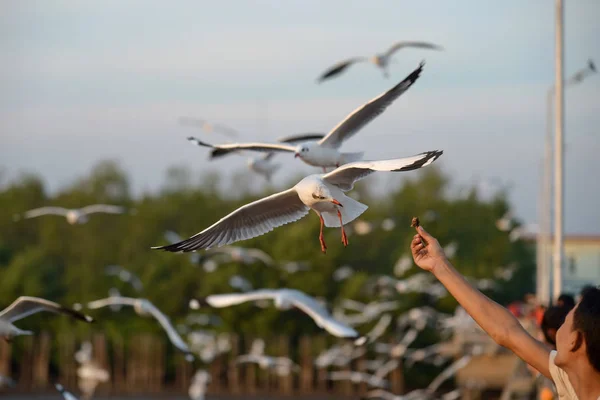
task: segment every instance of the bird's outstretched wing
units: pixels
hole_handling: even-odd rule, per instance
[[[354,58],[348,59],[337,63],[328,69],[318,78],[317,82],[320,83],[335,76],[340,74],[350,66],[358,62],[364,62],[369,60],[365,57],[356,57]]]
[[[217,158],[228,154],[243,151],[268,152],[266,153],[275,152],[290,152],[294,153],[296,149],[294,146],[283,144],[255,143],[236,143],[217,145],[213,145],[200,140],[194,137],[188,137],[188,140],[193,142],[199,146],[207,147],[213,149],[211,152],[211,159]]]
[[[417,69],[416,69],[397,85],[380,95],[355,110],[336,126],[322,139],[318,143],[326,147],[338,148],[343,142],[351,137],[371,121],[384,112],[386,108],[390,105],[400,96],[408,90],[419,77],[423,69],[424,63],[421,63]]]
[[[44,311],[68,315],[74,318],[87,322],[93,322],[93,318],[85,315],[77,311],[64,307],[57,303],[37,297],[22,296],[18,298],[9,306],[0,313],[0,319],[4,319],[12,323],[19,320],[36,313]]]
[[[344,191],[348,191],[352,189],[355,182],[364,178],[374,172],[381,171],[395,172],[415,170],[421,168],[430,164],[442,155],[444,151],[430,151],[406,158],[375,161],[360,161],[346,164],[322,176],[323,180],[338,187]]]
[[[96,309],[105,307],[113,305],[123,305],[132,306],[136,305],[139,301],[139,299],[117,296],[112,296],[110,297],[101,299],[90,302],[87,304],[87,308],[92,309]]]
[[[205,300],[211,307],[220,308],[227,307],[251,301],[269,299],[273,299],[278,293],[274,290],[264,289],[250,292],[242,293],[220,294],[207,296]]]
[[[443,50],[443,47],[432,43],[419,41],[399,41],[390,47],[385,54],[386,57],[390,57],[397,51],[403,48],[407,48],[408,47],[425,49],[436,50]]]
[[[211,226],[188,239],[181,242],[165,246],[153,247],[153,249],[160,249],[175,252],[185,252],[222,246],[262,235],[282,225],[296,221],[308,214],[309,208],[299,199],[297,191],[293,188],[272,195],[243,206],[220,220]]]
[[[301,133],[303,134],[298,134],[280,138],[276,141],[283,143],[295,144],[308,141],[316,141],[321,139],[326,135],[323,133]]]
[[[302,292],[294,290],[289,290],[286,294],[295,306],[308,315],[321,327],[331,334],[338,337],[348,337],[353,338],[360,335],[352,328],[338,321],[320,304],[316,300]]]
[[[170,340],[175,347],[184,353],[191,355],[191,351],[188,346],[175,329],[172,324],[168,317],[159,310],[154,304],[147,300],[144,300],[143,306],[144,310],[151,314],[159,323],[166,332]]]
[[[61,207],[41,207],[24,212],[23,218],[33,218],[38,217],[44,215],[58,215],[62,216],[66,215],[69,210],[65,208]]]
[[[84,214],[101,213],[120,214],[125,213],[125,208],[121,206],[114,205],[100,204],[91,205],[81,208],[80,211]]]

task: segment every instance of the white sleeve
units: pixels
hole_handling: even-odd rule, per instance
[[[557,366],[554,361],[557,354],[557,351],[551,351],[549,358],[549,369],[553,380],[557,390],[558,395],[560,400],[576,400],[578,399],[575,393],[572,385],[570,381],[566,372]]]

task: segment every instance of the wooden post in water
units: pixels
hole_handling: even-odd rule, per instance
[[[395,394],[404,394],[405,390],[405,386],[403,370],[403,359],[398,359],[399,363],[397,368],[396,368],[391,372],[389,377],[391,390]]]
[[[317,388],[320,393],[326,393],[329,387],[328,382],[328,373],[327,368],[317,368]],[[313,343],[315,351],[314,354],[319,355],[323,351],[327,350],[326,337],[324,336],[318,336],[313,338]]]
[[[58,344],[58,351],[59,381],[64,387],[72,388],[77,386],[77,365],[74,356],[76,349],[76,343],[74,335],[58,335],[55,339]]]
[[[12,346],[7,342],[2,340],[0,343],[0,374],[11,377],[12,373]]]
[[[31,387],[45,389],[48,385],[48,377],[50,358],[51,342],[49,334],[45,332],[42,332],[34,343],[34,347],[32,369],[32,375],[33,381]]]
[[[117,336],[112,342],[113,366],[112,371],[112,375],[113,389],[114,393],[122,393],[126,391],[127,386],[126,382],[125,359],[125,345],[123,336]]]
[[[112,372],[109,365],[108,360],[107,348],[105,335],[101,333],[97,333],[92,336],[91,342],[93,350],[92,355],[92,359],[102,368],[109,372],[109,381],[98,386],[95,393],[102,394],[110,393],[112,389]]]
[[[300,358],[299,363],[301,369],[299,375],[299,391],[303,394],[310,394],[314,392],[314,372],[313,368],[314,364],[314,356],[311,344],[311,338],[307,336],[300,337],[299,348]]]
[[[235,362],[235,358],[239,355],[239,336],[235,334],[230,336],[231,349],[230,352],[227,366],[228,370],[227,375],[227,386],[231,393],[235,395],[240,393],[240,380],[239,371],[238,367]]]
[[[288,396],[292,394],[294,390],[294,379],[296,375],[296,372],[292,370],[289,375],[281,377],[279,381],[280,384],[278,388],[280,394],[288,395]],[[292,359],[290,352],[289,337],[285,336],[279,336],[279,354],[284,357],[288,357]]]
[[[30,388],[32,385],[32,368],[26,368],[34,364],[34,354],[33,350],[34,344],[34,336],[27,336],[22,338],[23,350],[23,354],[22,359],[20,363],[21,367],[19,371],[19,384],[21,387]]]

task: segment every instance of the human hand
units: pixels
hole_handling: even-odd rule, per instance
[[[432,236],[424,230],[421,226],[416,226],[417,233],[414,237],[411,243],[411,250],[414,261],[421,269],[428,271],[432,271],[436,266],[446,261],[447,259],[443,250],[438,241]]]

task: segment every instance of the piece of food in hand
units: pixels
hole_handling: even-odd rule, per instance
[[[411,227],[415,227],[415,228],[420,226],[420,222],[418,217],[413,217],[411,221]]]

